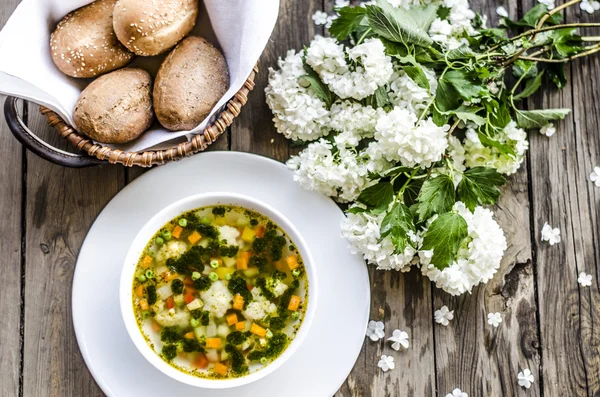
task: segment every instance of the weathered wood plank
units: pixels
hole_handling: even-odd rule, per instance
[[[124,169],[119,166],[107,166],[78,170],[68,169],[51,164],[29,153],[27,157],[27,176],[26,183],[27,195],[25,228],[27,244],[26,254],[24,344],[23,396],[103,396],[83,362],[73,331],[71,307],[71,287],[74,268],[79,249],[88,230],[100,210],[125,183]],[[35,131],[43,131],[43,137],[54,144],[65,147],[66,143],[48,126],[33,104],[30,116],[30,126]]]
[[[278,57],[284,57],[289,49],[294,48],[298,50],[314,36],[314,28],[311,17],[315,10],[322,8],[322,2],[318,0],[305,1],[281,0],[279,18],[270,41],[260,59],[260,72],[256,78],[256,88],[249,98],[248,103],[243,107],[240,118],[231,126],[231,150],[238,151],[251,152],[284,161],[288,159],[288,143],[283,136],[276,132],[272,120],[272,114],[266,105],[264,89],[268,79],[268,67],[276,67]]]
[[[22,149],[8,129],[6,124],[3,120],[0,124],[0,154],[3,164],[0,168],[0,179],[2,186],[0,193],[0,233],[3,237],[0,241],[0,268],[2,272],[2,286],[0,290],[0,305],[3,309],[3,317],[0,327],[0,395],[8,397],[15,397],[19,395],[19,382],[21,358],[20,343],[21,291],[22,284],[21,273],[22,252],[21,248],[22,234],[21,226],[22,192]],[[5,0],[0,7],[0,26],[3,25],[19,2],[18,0]],[[4,103],[5,97],[0,95],[0,104]]]
[[[543,391],[546,396],[570,395],[595,396],[600,394],[600,329],[597,324],[600,320],[600,295],[598,287],[600,244],[598,221],[600,192],[589,180],[589,174],[600,161],[600,142],[598,132],[600,105],[598,98],[598,71],[600,59],[596,56],[576,62],[565,69],[570,85],[564,91],[547,90],[529,103],[530,108],[568,107],[575,110],[564,122],[559,123],[556,136],[549,138],[534,133],[531,140],[531,173],[535,246],[537,265],[538,298],[540,303],[541,336],[544,378]],[[554,247],[540,241],[541,229],[545,221],[561,229],[563,241]],[[576,6],[567,13],[567,22],[598,20],[585,15]],[[580,287],[576,281],[581,270],[594,276],[593,287]],[[586,29],[585,34],[599,34]]]
[[[511,177],[495,210],[496,217],[505,233],[509,246],[496,277],[486,285],[474,288],[472,294],[455,298],[434,288],[434,310],[446,305],[454,312],[455,318],[448,327],[435,325],[435,342],[438,395],[444,396],[457,387],[471,396],[495,396],[540,395],[539,381],[528,391],[518,386],[516,376],[521,368],[528,368],[539,378],[540,359],[534,283],[534,275],[531,252],[527,167],[524,163],[518,174]],[[491,25],[497,23],[498,17],[495,11],[500,2],[484,0],[476,3],[472,1],[472,7],[488,17]],[[504,322],[496,329],[487,323],[487,315],[491,312],[501,312]],[[503,4],[513,16],[517,15],[517,1],[512,1]]]

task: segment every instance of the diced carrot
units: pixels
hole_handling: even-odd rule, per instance
[[[188,239],[191,244],[195,244],[201,240],[202,236],[196,231],[194,231],[190,236],[189,234]]]
[[[141,265],[144,268],[148,268],[151,264],[153,260],[153,258],[148,255],[146,255],[143,259]]]
[[[248,263],[250,255],[250,251],[243,251],[238,254],[236,265],[238,270],[246,270],[248,267]]]
[[[188,276],[184,278],[184,284],[186,287],[190,287],[193,286],[194,283],[192,278]]]
[[[220,349],[222,344],[221,342],[221,338],[207,338],[206,341],[206,348],[211,349]]]
[[[146,299],[142,299],[139,301],[139,305],[142,310],[148,310],[149,308],[149,307],[148,303]]]
[[[301,298],[297,296],[293,295],[292,295],[289,302],[288,309],[289,310],[294,311],[298,310],[298,308],[301,302]]]
[[[243,310],[244,303],[244,299],[241,295],[237,294],[234,297],[233,308],[236,310]]]
[[[205,354],[203,353],[199,353],[193,363],[194,366],[200,369],[204,369],[208,367],[209,362]]]
[[[297,259],[295,255],[291,255],[287,257],[286,258],[286,262],[290,270],[292,270],[296,269],[299,265],[297,261]]]
[[[255,230],[256,237],[262,238],[264,236],[265,228],[263,225],[260,225],[256,227]]]
[[[266,329],[265,329],[254,323],[252,323],[251,327],[250,332],[260,337],[264,337],[266,334]]]
[[[189,332],[184,335],[184,337],[187,339],[194,339],[195,337],[195,336],[194,332]]]
[[[217,374],[225,376],[226,375],[228,370],[227,366],[221,363],[216,363],[214,368],[214,372]]]
[[[172,296],[171,296],[167,298],[166,304],[168,309],[173,309],[175,306],[174,300]]]
[[[155,333],[156,332],[160,331],[162,327],[161,326],[158,322],[154,321],[152,321],[152,329]]]
[[[173,229],[172,234],[172,236],[175,238],[179,239],[183,230],[184,229],[180,226],[178,225]]]
[[[229,326],[231,326],[237,323],[238,321],[236,313],[232,313],[232,314],[226,316],[226,319]]]
[[[193,294],[190,290],[186,289],[185,293],[184,298],[186,305],[193,301],[195,298]]]
[[[246,327],[246,325],[245,321],[240,321],[235,324],[235,329],[238,331],[244,331]]]
[[[135,295],[138,297],[143,297],[144,289],[143,284],[142,286],[141,284],[137,286],[135,290]]]
[[[166,281],[170,281],[176,278],[177,278],[177,274],[173,272],[169,271],[168,271],[161,273],[161,277]]]

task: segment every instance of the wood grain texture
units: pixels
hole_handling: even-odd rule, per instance
[[[19,386],[21,359],[21,339],[20,335],[21,315],[21,298],[22,232],[21,228],[22,212],[22,148],[14,138],[3,119],[0,123],[0,157],[3,163],[0,169],[0,179],[2,186],[0,190],[0,235],[4,236],[0,240],[0,266],[2,277],[2,286],[0,290],[0,306],[3,312],[3,317],[0,323],[0,395],[4,397],[17,397],[19,393]],[[0,8],[0,27],[6,21],[18,3],[18,0],[4,0]],[[4,103],[5,97],[0,95],[0,104]]]
[[[71,312],[71,288],[74,268],[79,249],[88,230],[99,212],[118,190],[124,186],[125,177],[123,168],[119,166],[106,166],[77,170],[56,166],[28,153],[26,186],[27,192],[25,232],[27,244],[25,260],[25,292],[23,396],[51,397],[84,396],[103,396],[84,364],[73,331]],[[47,126],[45,121],[35,108],[30,114],[30,127],[35,131],[43,131],[42,137],[53,144],[65,147],[65,142]]]
[[[545,396],[571,395],[584,396],[600,396],[600,296],[598,287],[599,267],[599,244],[598,215],[600,192],[589,180],[589,174],[600,161],[600,142],[598,132],[600,105],[598,98],[598,69],[600,65],[598,56],[575,62],[565,68],[570,85],[562,91],[547,89],[529,102],[530,109],[562,107],[575,109],[564,121],[558,124],[558,133],[550,139],[535,133],[531,139],[531,174],[535,244],[534,245],[537,269],[538,299],[540,303],[541,339],[543,365],[543,390]],[[545,221],[561,229],[562,243],[553,246],[540,242],[541,230]],[[590,17],[582,15],[577,6],[566,15],[567,22],[590,21]],[[577,282],[578,274],[583,271],[593,274],[593,287],[581,287]],[[599,34],[586,29],[585,34]]]

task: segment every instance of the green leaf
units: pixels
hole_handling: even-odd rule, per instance
[[[400,174],[405,173],[413,172],[414,169],[409,167],[401,166],[397,166],[392,168],[391,168],[381,173],[382,178],[383,177],[393,177]]]
[[[304,79],[309,82],[311,88],[315,94],[319,99],[325,103],[327,108],[330,108],[335,100],[335,96],[329,89],[327,85],[323,83],[317,73],[313,70],[311,66],[304,61],[304,65],[303,66],[306,74],[300,77],[300,79]]]
[[[489,115],[491,125],[501,129],[505,128],[511,120],[509,105],[507,100],[502,100],[499,102],[493,99],[483,102]]]
[[[452,84],[443,79],[438,81],[438,87],[436,91],[435,105],[439,111],[444,112],[448,112],[457,109],[460,105],[461,101],[458,93]]]
[[[380,231],[381,238],[390,237],[396,248],[396,252],[402,253],[406,247],[409,231],[415,232],[415,226],[413,220],[413,216],[408,207],[402,203],[397,202],[391,208],[382,221]]]
[[[333,21],[331,26],[329,29],[329,33],[334,37],[340,41],[345,40],[350,34],[356,30],[356,29],[366,17],[366,9],[363,7],[351,7],[347,6],[337,10],[339,17]]]
[[[433,42],[427,33],[430,25],[436,17],[437,7],[432,5],[420,7],[414,6],[407,10],[401,7],[395,8],[385,0],[379,0],[376,6],[367,6],[366,9],[369,25],[374,32],[383,37],[389,40],[407,45],[410,44],[426,47],[430,46]]]
[[[454,212],[450,212],[441,215],[432,222],[424,236],[421,250],[433,250],[433,256],[430,263],[440,270],[442,270],[451,265],[455,259],[463,241],[468,235],[468,225],[464,218],[460,215]]]
[[[462,201],[472,212],[478,204],[485,205],[494,205],[501,193],[498,187],[506,184],[506,179],[502,174],[498,173],[496,169],[484,167],[476,167],[470,169],[463,173],[463,177],[458,186],[458,195]]]
[[[486,119],[483,117],[475,114],[484,108],[471,106],[469,107],[462,105],[459,108],[451,112],[456,115],[459,119],[466,122],[470,121],[480,126],[486,124]]]
[[[481,87],[473,82],[467,75],[463,70],[450,70],[444,75],[443,80],[449,82],[456,90],[462,98],[466,100],[470,100],[481,92]]]
[[[551,80],[559,90],[564,88],[567,84],[567,80],[564,69],[564,64],[560,63],[551,63],[546,65],[547,74]]]
[[[347,213],[357,214],[367,212],[365,211],[369,211],[365,208],[363,208],[356,206],[357,207],[352,207],[347,209],[346,212]]]
[[[539,21],[548,11],[547,6],[541,3],[539,3],[530,9],[516,25],[522,27],[536,27]],[[561,22],[563,17],[561,13],[556,13],[551,16],[546,22],[545,24],[553,25],[557,24]]]
[[[558,108],[556,109],[530,110],[532,111],[520,110],[516,110],[516,121],[518,126],[525,129],[540,128],[546,125],[551,121],[564,119],[572,110],[564,108]]]
[[[375,92],[374,94],[366,98],[364,104],[372,106],[374,109],[383,108],[391,104],[391,101],[389,97],[389,94],[385,86],[380,86]]]
[[[452,61],[453,60],[469,59],[474,57],[478,54],[472,50],[469,46],[465,45],[450,51],[447,54],[447,59]]]
[[[393,201],[394,195],[394,190],[392,184],[388,182],[381,182],[363,190],[357,199],[357,201],[365,205],[371,209],[377,209],[386,208]]]
[[[512,70],[515,77],[519,78],[523,75],[525,79],[533,78],[538,74],[537,63],[527,60],[522,60],[520,59],[516,61],[515,60],[514,65]]]
[[[490,138],[484,134],[478,131],[478,137],[480,141],[484,146],[496,148],[500,153],[512,156],[514,157],[516,154],[514,150],[509,146]]]
[[[424,182],[424,179],[412,179],[409,183],[405,188],[404,192],[403,197],[405,204],[411,206],[417,203],[417,199]],[[411,208],[411,212],[416,213],[416,208],[413,212]]]
[[[448,123],[449,118],[451,118],[447,115],[451,113],[452,112],[442,113],[435,107],[433,107],[432,110],[432,117],[433,121],[436,125],[441,127]],[[440,106],[440,104],[436,102],[436,106]]]
[[[403,65],[402,68],[413,81],[420,87],[429,90],[430,86],[428,79],[423,70],[420,66],[415,66]]]
[[[534,79],[527,80],[525,88],[518,94],[513,97],[514,100],[520,100],[528,97],[534,94],[538,90],[541,85],[543,75],[545,71],[541,71]]]
[[[439,175],[439,176],[429,179],[424,182],[417,199],[418,204],[417,213],[422,221],[431,217],[432,215],[445,213],[451,209],[455,202],[455,189],[453,180],[447,175]]]

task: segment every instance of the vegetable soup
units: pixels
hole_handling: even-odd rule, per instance
[[[138,325],[147,342],[159,356],[175,368],[198,377],[221,379],[239,377],[263,368],[280,356],[294,337],[303,320],[308,299],[308,283],[302,258],[293,242],[277,225],[261,214],[236,206],[212,206],[190,211],[174,219],[163,227],[147,245],[138,262],[133,283],[133,305]]]

